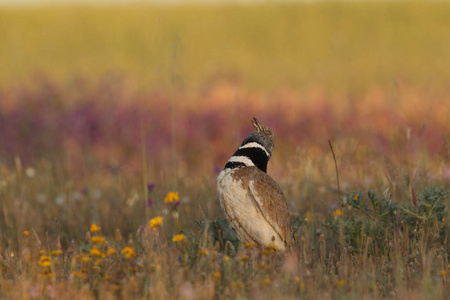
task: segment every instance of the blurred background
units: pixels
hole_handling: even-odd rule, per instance
[[[1,182],[4,187],[12,180],[27,180],[27,189],[5,198],[6,206],[21,206],[20,213],[42,212],[47,216],[59,216],[59,223],[67,226],[99,220],[105,225],[120,222],[133,226],[153,213],[146,184],[156,183],[151,193],[152,204],[160,201],[169,190],[180,191],[187,211],[194,213],[200,205],[210,219],[220,215],[215,192],[215,178],[228,159],[252,128],[250,120],[255,117],[272,129],[276,138],[275,152],[268,169],[285,190],[293,212],[325,210],[337,205],[334,164],[328,141],[333,143],[339,169],[342,190],[373,188],[383,191],[398,180],[408,186],[417,185],[417,189],[430,184],[448,185],[450,178],[449,150],[450,114],[450,3],[438,1],[151,1],[144,2],[112,1],[65,1],[45,2],[37,0],[2,1],[0,8],[0,143]],[[52,220],[33,219],[46,229]],[[85,213],[74,216],[69,207]],[[27,228],[26,219],[20,227]]]

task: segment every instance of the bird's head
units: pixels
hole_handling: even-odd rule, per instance
[[[255,118],[253,118],[252,123],[255,129],[253,132],[248,135],[243,144],[250,142],[256,142],[263,146],[271,156],[273,150],[274,144],[274,136],[272,132],[269,128],[262,124]]]

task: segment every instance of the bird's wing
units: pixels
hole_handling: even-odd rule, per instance
[[[250,174],[249,191],[250,195],[265,218],[278,234],[285,243],[289,245],[292,241],[292,228],[286,198],[278,184],[270,176],[256,168],[244,168],[246,169],[252,169]]]

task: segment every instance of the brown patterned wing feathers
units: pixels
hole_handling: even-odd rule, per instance
[[[264,217],[267,221],[274,229],[286,244],[290,245],[292,241],[292,230],[286,198],[278,184],[267,174],[254,167],[242,168],[239,172],[241,176],[249,179],[248,186],[249,194]]]

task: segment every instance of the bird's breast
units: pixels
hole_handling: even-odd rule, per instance
[[[227,207],[238,207],[244,203],[241,203],[247,196],[247,190],[243,179],[236,178],[234,175],[235,169],[226,169],[221,172],[218,177],[217,182],[217,189],[221,207],[223,212],[227,211],[231,218],[234,216],[235,211],[227,209]]]

